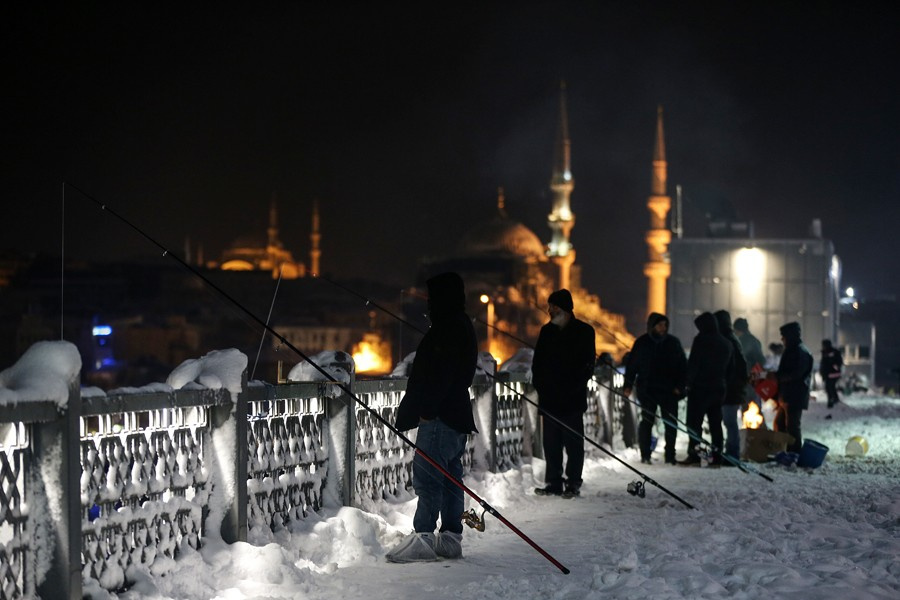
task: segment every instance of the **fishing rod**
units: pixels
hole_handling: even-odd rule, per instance
[[[687,507],[694,510],[695,507],[648,476],[623,460],[607,449],[589,437],[579,432],[558,418],[517,390],[507,382],[499,380],[495,375],[482,368],[483,372],[496,383],[502,384],[511,392],[528,403],[536,407],[539,412],[546,418],[550,418],[556,423],[574,435],[581,438],[609,456],[613,458],[642,478],[646,482],[656,487]],[[351,290],[320,275],[316,278],[326,281],[344,289],[365,300],[367,304],[383,310],[388,314],[397,318],[392,312],[381,307],[370,299],[359,293]],[[401,319],[401,321],[420,333],[424,333],[410,322]]]
[[[473,499],[483,510],[500,521],[565,574],[569,574],[570,570],[562,564],[508,520],[492,506],[438,463],[379,413],[364,402],[346,385],[333,376],[247,308],[193,267],[168,249],[146,232],[104,203],[72,184],[67,184],[72,188],[139,234],[162,251],[164,257],[168,256],[198,278],[271,334],[282,344],[288,348],[343,391],[370,415],[390,430],[419,455],[424,460]]]

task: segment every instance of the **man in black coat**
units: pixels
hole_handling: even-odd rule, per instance
[[[716,318],[712,313],[704,312],[694,320],[698,333],[693,340],[688,361],[687,386],[688,395],[687,414],[687,426],[696,438],[700,437],[704,416],[708,421],[712,444],[713,457],[710,464],[715,465],[721,464],[721,459],[716,455],[722,451],[723,444],[722,421],[722,405],[727,392],[727,383],[731,378],[733,348],[730,342],[719,333]],[[687,458],[679,463],[683,465],[700,465],[701,459],[695,448],[699,442],[693,436],[689,442]]]
[[[731,375],[726,387],[726,393],[722,408],[722,417],[726,433],[725,454],[733,460],[721,462],[723,466],[736,466],[736,461],[740,459],[740,430],[738,413],[744,404],[746,391],[749,380],[749,371],[741,343],[733,331],[730,313],[726,310],[719,310],[714,313],[720,334],[728,340],[733,350],[732,356]]]
[[[841,354],[839,350],[833,347],[831,340],[827,339],[823,339],[821,349],[821,358],[819,370],[821,376],[827,393],[827,407],[831,408],[840,401],[837,390],[837,384],[841,376],[843,363]]]
[[[574,317],[572,296],[568,290],[562,289],[551,294],[548,299],[551,321],[542,327],[535,349],[532,364],[532,380],[539,397],[539,405],[542,415],[542,440],[546,464],[545,487],[534,490],[537,495],[560,495],[571,497],[578,495],[582,484],[582,472],[584,460],[584,430],[583,415],[587,409],[587,382],[592,377],[595,361],[595,333],[593,327]],[[565,470],[565,488],[563,484],[563,449],[567,455]]]
[[[677,337],[668,334],[669,320],[665,315],[653,312],[649,316],[647,322],[647,332],[638,337],[629,353],[624,378],[623,395],[629,397],[636,382],[637,396],[642,412],[639,428],[639,445],[642,463],[651,464],[651,436],[658,406],[665,424],[665,463],[675,465],[677,429],[675,425],[678,412],[678,402],[684,395],[687,366],[687,360],[681,342]]]
[[[780,327],[784,349],[776,374],[779,390],[779,396],[774,425],[775,431],[785,432],[794,437],[793,443],[788,447],[788,451],[799,452],[802,447],[801,424],[802,411],[808,408],[810,388],[810,382],[814,361],[813,357],[808,348],[802,342],[800,325],[796,322],[790,322]]]
[[[396,426],[401,432],[418,427],[416,447],[461,482],[463,473],[462,461],[468,434],[476,431],[469,393],[477,363],[477,343],[472,322],[466,314],[464,284],[459,274],[447,272],[427,280],[429,310],[431,326],[417,348],[406,392],[397,410]],[[462,524],[461,517],[464,507],[464,491],[417,453],[413,461],[413,486],[419,499],[413,521],[414,531],[385,556],[390,562],[412,562],[436,560],[438,556],[458,559],[461,555]],[[435,537],[438,516],[441,522],[440,530]]]

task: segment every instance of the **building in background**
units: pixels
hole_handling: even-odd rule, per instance
[[[671,332],[683,340],[691,340],[695,334],[694,318],[705,311],[728,310],[733,318],[747,318],[750,329],[763,344],[780,341],[779,326],[792,321],[800,322],[803,340],[815,354],[823,339],[837,340],[839,320],[840,261],[830,241],[821,237],[821,228],[816,219],[808,237],[793,239],[760,239],[752,237],[752,226],[747,223],[710,223],[707,238],[674,238],[669,245],[671,272],[667,290],[667,312],[671,321]]]

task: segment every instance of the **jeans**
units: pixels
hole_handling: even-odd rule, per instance
[[[740,430],[738,418],[738,412],[741,405],[733,405],[727,404],[722,406],[722,417],[727,436],[726,439],[725,454],[735,459],[740,459]]]
[[[837,390],[838,378],[825,378],[825,387],[827,395],[827,404],[828,408],[832,408],[836,403],[840,402]]]
[[[448,531],[461,534],[463,530],[461,518],[464,508],[464,491],[427,461],[417,452],[413,460],[413,487],[419,499],[413,521],[415,532],[435,532],[439,515],[441,520],[441,531]],[[466,446],[467,436],[448,426],[439,419],[419,424],[416,442],[417,447],[436,463],[461,482],[463,471],[462,458]]]

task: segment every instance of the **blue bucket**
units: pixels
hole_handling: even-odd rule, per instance
[[[821,465],[829,449],[828,447],[814,440],[808,439],[804,441],[796,464],[800,467],[811,468],[816,468]]]

